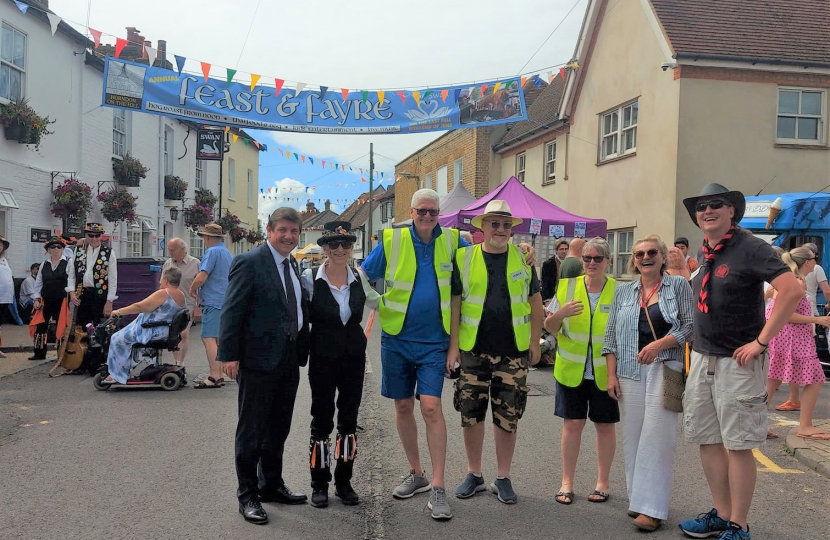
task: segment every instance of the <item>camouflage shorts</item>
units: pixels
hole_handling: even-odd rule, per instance
[[[485,420],[488,406],[488,397],[491,405],[494,426],[511,433],[516,431],[518,422],[525,410],[528,390],[526,383],[528,371],[528,360],[526,356],[515,357],[482,355],[476,355],[462,351],[461,360],[460,377],[455,381],[454,408],[461,413],[462,427],[470,427]]]

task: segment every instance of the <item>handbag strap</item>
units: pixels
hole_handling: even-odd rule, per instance
[[[658,339],[648,311],[648,307],[646,307],[641,308],[645,311],[646,317],[653,336],[655,341],[655,343]]]

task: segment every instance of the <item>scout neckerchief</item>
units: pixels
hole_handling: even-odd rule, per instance
[[[702,251],[704,255],[704,261],[701,270],[703,273],[698,303],[698,309],[703,313],[709,314],[709,307],[707,302],[710,287],[711,289],[711,275],[716,256],[724,250],[728,241],[734,236],[735,228],[733,225],[720,241],[713,248],[709,245],[708,238],[705,238],[702,247]]]

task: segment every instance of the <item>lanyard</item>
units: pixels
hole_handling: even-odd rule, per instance
[[[646,297],[642,288],[642,281],[641,284],[641,308],[647,308],[649,302],[661,284],[662,280],[660,280],[650,292]]]

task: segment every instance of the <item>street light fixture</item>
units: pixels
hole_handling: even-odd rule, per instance
[[[177,222],[179,215],[179,209],[175,206],[170,208],[170,217],[173,222]]]

